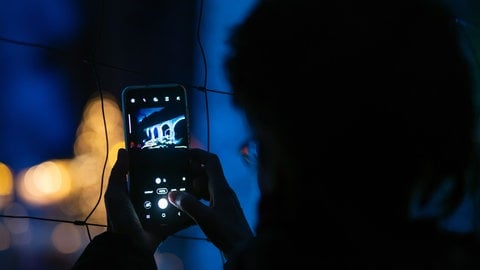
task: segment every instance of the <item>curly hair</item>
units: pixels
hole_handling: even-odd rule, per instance
[[[474,119],[471,70],[459,40],[454,18],[448,9],[429,1],[408,0],[404,1],[356,0],[319,2],[304,0],[261,0],[252,13],[236,28],[229,41],[231,49],[226,65],[234,94],[234,104],[243,109],[255,130],[266,135],[277,152],[268,156],[278,158],[287,166],[290,173],[274,180],[279,192],[290,194],[317,183],[335,203],[345,203],[350,199],[354,205],[360,201],[373,205],[383,201],[387,202],[385,208],[405,201],[414,186],[422,188],[424,203],[447,177],[459,178],[451,197],[453,201],[447,201],[445,211],[453,211],[463,193],[465,173],[472,162]],[[369,176],[366,180],[358,181],[361,174]]]

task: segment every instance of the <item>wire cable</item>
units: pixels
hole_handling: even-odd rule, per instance
[[[100,99],[101,105],[102,118],[105,136],[106,152],[101,174],[100,185],[100,189],[97,200],[94,206],[88,215],[84,218],[85,226],[90,240],[91,242],[92,238],[89,227],[87,221],[96,210],[101,201],[103,194],[103,190],[105,174],[109,153],[109,141],[108,130],[106,122],[104,103],[104,98],[100,79],[95,65],[93,60],[92,70],[94,77],[98,94]],[[103,24],[104,23],[100,23],[97,34],[97,41],[95,44],[99,45],[101,41]],[[100,18],[105,17],[103,16],[105,9],[105,2],[106,1],[102,0],[101,5],[101,12]],[[96,55],[96,51],[97,47],[95,45],[92,54],[92,59],[95,59]],[[103,21],[101,18],[101,22]]]
[[[197,88],[204,93],[205,99],[206,123],[207,127],[206,126],[207,134],[207,151],[210,152],[210,120],[208,93],[206,90],[208,75],[208,68],[205,51],[201,39],[201,26],[203,14],[204,4],[203,0],[201,0],[200,3],[198,20],[197,27],[196,35],[197,41],[200,51],[202,57],[202,61],[204,66],[204,74],[203,85]]]

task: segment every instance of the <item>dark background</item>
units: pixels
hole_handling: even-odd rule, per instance
[[[192,146],[207,149],[220,155],[228,181],[237,192],[249,220],[254,228],[258,193],[253,170],[244,163],[239,152],[240,146],[249,136],[248,128],[242,116],[230,103],[230,89],[226,79],[222,61],[227,50],[225,42],[231,26],[242,19],[255,0],[241,1],[230,0],[192,1],[162,0],[153,1],[141,0],[70,1],[54,0],[0,0],[0,164],[7,165],[12,175],[13,189],[11,193],[0,195],[0,213],[18,216],[0,218],[0,264],[2,269],[68,269],[89,241],[89,234],[93,236],[103,231],[104,227],[72,225],[69,221],[85,219],[89,212],[82,208],[92,209],[102,187],[101,174],[83,175],[86,170],[79,166],[70,166],[72,173],[81,172],[81,176],[72,177],[72,190],[61,199],[38,204],[23,195],[20,182],[25,171],[46,161],[61,159],[71,163],[81,158],[74,150],[89,102],[100,96],[118,103],[122,89],[128,85],[176,82],[186,85],[190,100],[192,127]],[[167,269],[220,269],[223,258],[197,227],[192,227],[170,238],[160,246],[156,256],[158,265]],[[459,1],[446,1],[458,15],[458,23],[462,28],[466,51],[477,73],[477,54],[480,19],[480,4],[475,1]],[[477,230],[473,198],[467,197],[463,206],[455,215],[444,222],[444,226],[454,231],[465,232]],[[52,235],[66,230],[57,238],[78,243],[68,252],[58,250]],[[101,202],[89,221],[105,225]],[[82,181],[93,181],[92,185],[99,189],[74,189]],[[114,143],[120,140],[112,134],[110,151],[114,154]],[[8,183],[7,176],[0,174],[0,187]],[[100,155],[96,167],[100,171],[102,155],[108,153],[105,149]],[[105,138],[98,133],[93,141],[102,143]],[[108,131],[118,135],[122,130],[118,127]],[[102,128],[102,122],[97,122],[97,127]],[[108,120],[112,113],[107,111]]]

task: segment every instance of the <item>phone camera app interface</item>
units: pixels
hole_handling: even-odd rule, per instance
[[[159,96],[132,98],[129,99],[130,104],[134,109],[128,113],[128,129],[130,138],[129,143],[129,148],[134,149],[148,149],[171,148],[188,148],[187,127],[187,121],[183,96],[179,95],[166,95],[164,96]]]

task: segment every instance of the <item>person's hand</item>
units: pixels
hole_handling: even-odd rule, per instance
[[[168,197],[169,201],[178,208],[190,216],[199,226],[211,242],[224,253],[227,259],[231,258],[232,253],[239,249],[253,237],[253,233],[246,219],[243,211],[235,193],[229,185],[226,179],[218,156],[200,149],[190,149],[193,169],[202,171],[206,177],[199,176],[194,180],[194,190],[199,193],[199,197],[209,200],[208,206],[199,201],[198,198],[186,192],[174,191],[169,192]]]
[[[174,226],[162,226],[152,231],[148,231],[144,230],[131,202],[128,195],[127,186],[128,158],[128,152],[124,149],[119,149],[116,162],[111,171],[107,188],[104,197],[107,216],[107,230],[111,232],[118,233],[126,235],[140,248],[146,249],[154,253],[161,242],[174,233],[191,225],[189,224]]]

